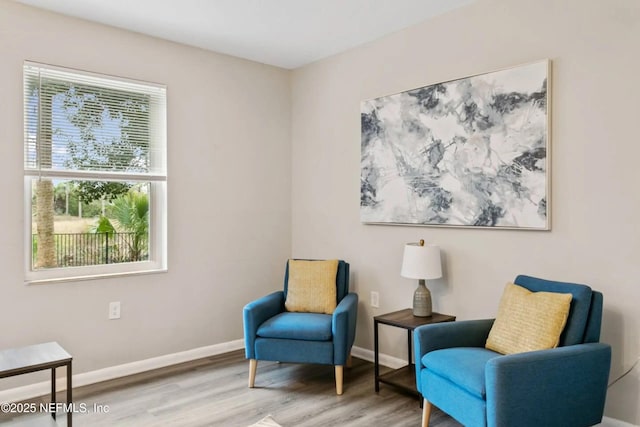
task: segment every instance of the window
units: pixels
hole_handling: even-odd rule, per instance
[[[24,66],[24,143],[26,282],[64,280],[109,275],[166,270],[166,88],[162,86],[27,62]]]

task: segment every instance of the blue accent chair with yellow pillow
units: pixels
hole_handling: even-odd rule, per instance
[[[534,296],[542,296],[547,293],[570,294],[564,314],[565,323],[560,325],[555,340],[557,347],[539,350],[503,354],[487,348],[492,340],[489,336],[497,334],[498,324],[506,316],[503,312],[507,287],[501,301],[497,319],[463,321],[421,326],[414,331],[417,387],[424,399],[422,426],[428,426],[432,403],[467,427],[485,426],[492,427],[585,427],[600,423],[603,415],[611,358],[611,346],[599,342],[603,305],[603,295],[584,285],[551,281],[520,275],[514,281],[515,289]],[[542,324],[550,320],[544,315],[536,315]],[[505,326],[510,327],[520,322],[510,319]],[[530,310],[521,306],[516,312]],[[530,322],[519,326],[532,327]]]
[[[354,293],[349,293],[349,264],[341,260],[334,260],[338,266],[328,273],[324,271],[317,274],[325,276],[316,283],[313,273],[314,269],[322,269],[321,264],[331,262],[326,260],[289,260],[286,266],[283,290],[274,292],[246,305],[243,312],[244,324],[245,353],[250,362],[249,387],[254,388],[257,360],[331,365],[335,367],[336,392],[340,396],[343,392],[343,368],[350,363],[350,353],[355,339],[358,296]],[[330,306],[320,309],[313,308],[310,312],[306,312],[306,303],[314,304],[321,299],[323,294]],[[290,266],[297,266],[303,263],[312,270],[299,273],[304,277],[299,279],[295,270],[290,271]],[[306,298],[312,301],[303,301],[301,308],[293,306],[295,295],[297,304]],[[300,291],[298,285],[299,281],[305,281],[307,288]],[[332,292],[327,296],[323,293],[327,290]]]

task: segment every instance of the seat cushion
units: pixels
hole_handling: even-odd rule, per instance
[[[569,311],[572,298],[572,293],[543,292],[545,291],[533,292],[523,287],[507,282],[500,302],[497,316],[486,342],[486,348],[505,354],[510,354],[554,348],[558,346],[561,334],[565,326]]]
[[[426,354],[421,360],[426,369],[455,384],[469,393],[481,399],[486,399],[485,375],[485,366],[487,361],[496,357],[502,357],[499,353],[483,348],[479,348],[459,347],[432,351]]]
[[[332,340],[332,315],[313,313],[299,313],[285,312],[277,315],[264,322],[257,330],[257,336],[265,338],[275,338],[301,340],[316,341],[328,341]]]
[[[337,295],[336,280],[339,260],[316,260],[312,261],[306,260],[289,260],[288,267],[288,286],[285,304],[286,310],[292,312],[306,312],[332,314],[337,305]]]

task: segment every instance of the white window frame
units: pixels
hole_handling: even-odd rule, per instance
[[[167,164],[166,131],[167,126],[166,113],[166,86],[133,80],[25,61],[24,68],[31,67],[73,74],[98,81],[109,81],[116,84],[154,88],[161,92],[164,97],[163,101],[152,114],[159,120],[160,125],[154,128],[154,156],[160,156],[159,161],[163,166],[159,172],[143,174],[100,171],[58,170],[39,171],[27,167],[25,160],[24,177],[24,259],[25,283],[29,284],[61,282],[137,274],[167,272]],[[32,248],[32,181],[40,176],[55,179],[93,180],[100,181],[120,181],[149,183],[149,259],[144,261],[82,266],[33,269]],[[27,138],[26,124],[27,120],[25,107],[25,142]]]

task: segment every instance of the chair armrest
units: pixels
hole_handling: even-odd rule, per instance
[[[352,346],[354,342],[355,338],[357,314],[358,295],[354,293],[349,293],[342,299],[332,314],[332,331],[334,346],[334,365],[345,365]]]
[[[421,377],[420,372],[424,367],[421,361],[422,357],[429,352],[441,349],[457,347],[484,347],[487,337],[495,319],[482,319],[480,320],[472,320],[440,323],[424,325],[416,328],[414,331],[414,358],[416,373],[416,381],[417,389],[421,391]]]
[[[416,365],[426,353],[434,350],[457,347],[484,347],[487,337],[495,319],[484,319],[482,320],[475,320],[448,322],[424,325],[416,328],[414,331],[414,348]]]
[[[262,323],[268,319],[282,312],[284,308],[284,291],[277,291],[268,295],[248,303],[243,310],[244,335],[245,341],[245,350],[246,358],[251,359],[255,358],[255,342],[257,330]]]
[[[524,419],[535,420],[535,425],[591,425],[600,423],[603,415],[611,358],[611,346],[601,343],[589,343],[531,352],[503,356],[492,359],[488,362],[485,371],[488,425],[518,425],[518,421]]]

